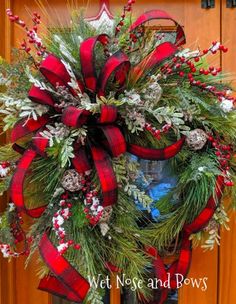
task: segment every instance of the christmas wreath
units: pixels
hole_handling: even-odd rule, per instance
[[[219,240],[218,231],[219,225],[227,226],[227,213],[220,201],[223,191],[228,195],[235,196],[234,182],[236,165],[234,157],[236,132],[235,100],[226,77],[218,67],[208,66],[206,58],[220,52],[227,52],[227,48],[219,42],[213,42],[209,49],[192,51],[183,47],[185,40],[183,28],[164,11],[155,10],[144,13],[134,23],[131,16],[133,0],[129,0],[113,28],[103,25],[95,29],[78,11],[72,14],[70,28],[49,28],[41,40],[38,30],[41,19],[37,12],[32,14],[32,29],[8,9],[6,14],[27,33],[19,50],[14,50],[11,65],[1,59],[0,70],[0,110],[4,132],[11,129],[10,142],[0,148],[0,185],[2,194],[9,188],[10,202],[0,221],[0,248],[3,256],[8,258],[26,255],[30,259],[36,251],[40,253],[41,280],[39,288],[61,296],[75,302],[102,303],[103,289],[94,287],[89,279],[115,272],[144,281],[154,274],[162,282],[170,275],[171,290],[176,288],[176,273],[186,276],[190,265],[192,242],[210,250]],[[147,26],[149,21],[162,19],[174,22],[176,32],[165,33]],[[137,301],[151,301],[153,294],[146,284],[134,290]],[[178,257],[171,265],[165,265],[162,258],[174,251]],[[165,301],[169,290],[160,285],[159,304]],[[24,213],[33,219],[23,223]]]

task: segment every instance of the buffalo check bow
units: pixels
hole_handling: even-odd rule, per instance
[[[111,158],[129,152],[143,159],[156,160],[164,160],[175,156],[181,149],[185,140],[184,136],[173,144],[162,149],[151,149],[126,142],[122,131],[117,123],[118,117],[117,107],[110,105],[102,105],[99,117],[89,111],[69,105],[61,112],[55,106],[55,101],[52,95],[45,90],[41,90],[33,85],[29,92],[29,98],[34,102],[46,105],[50,107],[51,116],[47,114],[39,117],[37,121],[32,119],[22,120],[15,125],[11,134],[11,139],[13,143],[19,139],[31,133],[35,134],[30,146],[23,154],[19,161],[11,182],[11,198],[19,211],[23,211],[30,216],[36,218],[40,217],[47,205],[34,209],[29,209],[25,206],[24,197],[24,181],[31,164],[38,155],[46,158],[46,150],[48,146],[48,139],[41,137],[41,132],[52,120],[55,113],[61,118],[61,122],[69,127],[79,128],[85,125],[95,130],[96,138],[88,138],[86,146],[74,146],[75,156],[72,161],[73,166],[80,174],[94,167],[97,172],[101,186],[101,194],[103,206],[108,206],[116,203],[118,194],[116,177],[112,167]],[[166,12],[154,10],[141,15],[131,26],[129,32],[134,31],[148,21],[155,19],[170,19],[176,24],[176,38],[175,43],[165,42],[159,45],[136,66],[131,66],[128,56],[121,50],[110,56],[106,61],[97,76],[95,66],[95,49],[98,42],[104,46],[108,43],[109,37],[104,34],[88,38],[80,44],[80,55],[82,79],[77,80],[82,93],[86,92],[92,98],[106,96],[109,81],[114,80],[118,86],[117,93],[123,90],[128,76],[130,81],[139,79],[143,74],[149,71],[177,52],[179,46],[185,43],[185,37],[182,27],[171,18]],[[40,282],[39,288],[61,296],[78,303],[83,301],[89,289],[89,283],[74,268],[65,258],[61,256],[50,240],[48,232],[45,232],[40,242],[40,248],[41,255],[48,266],[52,274]],[[213,195],[209,200],[207,206],[193,223],[185,225],[179,261],[174,263],[169,270],[174,274],[178,272],[186,276],[191,258],[191,243],[188,238],[190,234],[196,232],[208,222],[214,213],[216,204]],[[74,96],[77,95],[68,84],[70,76],[61,60],[52,54],[49,55],[43,60],[39,69],[41,73],[50,84],[55,87],[58,85],[67,87]],[[147,253],[154,258],[154,267],[158,277],[165,278],[166,272],[163,262],[154,248],[148,248]],[[167,295],[166,291],[161,294],[160,304],[164,301]],[[218,187],[216,187],[217,198],[221,195]],[[176,281],[172,280],[172,286],[174,289]],[[221,180],[217,181],[222,184]]]

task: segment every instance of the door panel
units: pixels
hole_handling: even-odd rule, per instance
[[[236,277],[236,254],[235,256],[236,244],[235,238],[236,228],[235,213],[231,213],[230,219],[230,232],[223,230],[221,232],[221,245],[219,249],[219,304],[229,304],[236,300],[236,291],[234,282]],[[230,80],[235,89],[236,85],[236,37],[235,33],[236,23],[236,8],[226,8],[226,1],[222,1],[222,43],[228,47],[228,52],[222,56],[222,67],[224,71],[230,73]],[[227,200],[225,203],[226,209],[229,204],[231,200]]]

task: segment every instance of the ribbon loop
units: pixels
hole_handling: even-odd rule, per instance
[[[89,111],[85,110],[79,109],[73,106],[69,106],[63,111],[62,118],[62,122],[66,125],[70,127],[75,127],[79,128],[80,127],[86,122],[88,117],[91,113]]]
[[[43,115],[43,116],[38,117],[37,121],[32,118],[28,119],[24,119],[20,121],[15,124],[11,133],[11,142],[15,142],[19,139],[35,131],[36,131],[47,124],[49,122],[49,118],[47,115]]]
[[[101,114],[99,119],[98,122],[102,124],[111,123],[115,122],[117,118],[117,107],[116,107],[113,105],[102,105],[101,108]]]
[[[182,26],[175,21],[171,16],[164,11],[160,10],[152,10],[145,13],[138,17],[136,21],[133,23],[129,29],[129,31],[133,31],[138,28],[138,27],[151,20],[155,20],[153,19],[160,20],[170,20],[174,22],[176,26],[176,37],[175,44],[178,46],[180,46],[186,43],[186,40],[184,32]]]
[[[10,188],[10,193],[11,199],[16,206],[19,212],[23,211],[24,212],[28,215],[34,218],[37,218],[41,216],[45,209],[45,206],[33,209],[29,209],[25,206],[24,195],[24,183],[26,175],[30,167],[30,166],[37,155],[37,154],[34,150],[30,148],[30,149],[26,150],[20,160],[18,164],[15,172],[12,178]]]
[[[129,59],[127,55],[121,51],[118,51],[110,57],[109,58],[106,62],[99,76],[98,85],[98,96],[104,96],[108,82],[114,72],[115,74],[119,71],[119,77],[116,79],[120,87],[122,87],[126,78],[127,78],[127,74],[130,68],[130,63]]]
[[[49,54],[42,62],[40,67],[40,71],[49,82],[55,87],[58,85],[68,87],[68,82],[70,82],[70,76],[67,71],[64,65],[59,58],[52,54]]]
[[[99,41],[102,45],[106,45],[108,42],[109,37],[105,34],[102,34],[95,37],[91,37],[83,41],[80,46],[80,51],[81,67],[84,80],[86,88],[95,93],[97,88],[97,78],[95,66],[94,50],[97,43]]]
[[[158,46],[137,65],[132,68],[130,72],[130,78],[131,80],[136,82],[142,75],[150,69],[161,63],[165,60],[169,58],[174,55],[177,51],[178,50],[176,46],[170,42],[164,42]]]
[[[52,106],[54,106],[54,101],[50,94],[47,91],[43,90],[42,90],[34,85],[33,85],[30,90],[28,94],[29,100],[30,98],[33,102],[42,104]]]

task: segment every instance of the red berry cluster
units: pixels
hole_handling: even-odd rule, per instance
[[[228,96],[227,90],[223,90],[221,91],[217,90],[215,86],[208,85],[197,78],[201,75],[209,76],[207,75],[216,76],[221,72],[221,68],[217,67],[209,66],[207,69],[202,67],[198,68],[198,63],[202,57],[209,53],[215,54],[218,50],[223,52],[227,52],[228,50],[226,47],[214,41],[212,44],[212,47],[206,50],[203,50],[203,52],[188,58],[183,56],[175,56],[171,62],[167,63],[162,66],[161,70],[164,75],[170,75],[178,73],[179,76],[188,80],[190,85],[199,87],[201,89],[209,92],[216,96],[220,102],[221,100],[227,96],[227,99],[232,100],[235,104],[236,98]]]
[[[216,41],[214,41],[213,40],[212,45],[209,49],[204,49],[203,51],[203,55],[205,55],[209,53],[209,52],[213,54],[216,54],[218,50],[224,52],[225,54],[228,50],[228,48]]]
[[[6,10],[7,14],[12,22],[14,22],[25,28],[26,33],[28,38],[27,41],[25,39],[21,44],[21,49],[25,51],[28,55],[31,51],[31,47],[28,45],[34,45],[35,48],[38,56],[42,56],[45,54],[46,48],[42,43],[41,39],[39,38],[37,34],[38,30],[38,26],[41,22],[40,19],[41,19],[40,15],[36,12],[33,13],[32,22],[33,20],[33,25],[32,29],[30,29],[26,26],[25,22],[19,19],[19,16],[13,15],[12,11],[9,9]]]
[[[171,125],[167,124],[166,124],[160,129],[158,129],[154,127],[149,123],[146,123],[145,125],[145,129],[151,133],[157,140],[160,140],[163,133],[167,133],[171,127]]]
[[[94,226],[95,225],[98,223],[103,214],[103,207],[100,205],[98,197],[98,192],[95,190],[91,190],[85,194],[85,206],[84,211],[86,215],[87,220],[88,219],[90,224]]]
[[[73,240],[66,240],[66,233],[64,228],[62,227],[65,220],[68,220],[71,216],[72,214],[70,210],[71,210],[72,206],[71,202],[70,202],[68,193],[66,193],[61,195],[61,199],[60,204],[59,202],[60,207],[59,211],[54,214],[53,221],[53,227],[56,233],[60,240],[59,241],[60,246],[59,244],[60,251],[59,249],[60,254],[64,254],[68,249],[69,247],[73,246],[73,248],[77,250],[81,248],[79,244],[75,244]],[[60,247],[61,244],[61,249]]]
[[[11,165],[8,161],[4,161],[0,163],[0,166],[4,169],[5,169],[11,166]]]
[[[230,169],[229,162],[232,156],[232,150],[231,146],[227,145],[221,144],[219,139],[214,138],[213,136],[209,135],[208,139],[212,144],[212,145],[215,149],[215,154],[221,166],[222,171],[225,177],[224,184],[227,186],[233,186],[234,184],[232,180],[230,179],[229,172]]]
[[[11,22],[15,22],[20,25],[20,26],[24,28],[26,25],[24,21],[20,19],[18,15],[13,15],[12,11],[10,11],[12,10],[8,8],[6,11],[6,13],[9,17],[9,19]]]
[[[18,257],[19,255],[19,253],[17,253],[11,250],[11,246],[8,244],[0,243],[0,251],[2,252],[3,256],[7,258],[10,257]]]
[[[115,35],[117,35],[120,31],[122,27],[124,24],[124,20],[126,16],[127,11],[128,12],[131,12],[132,10],[132,6],[135,2],[135,0],[128,0],[127,4],[124,6],[122,16],[121,14],[121,18],[115,29]]]

